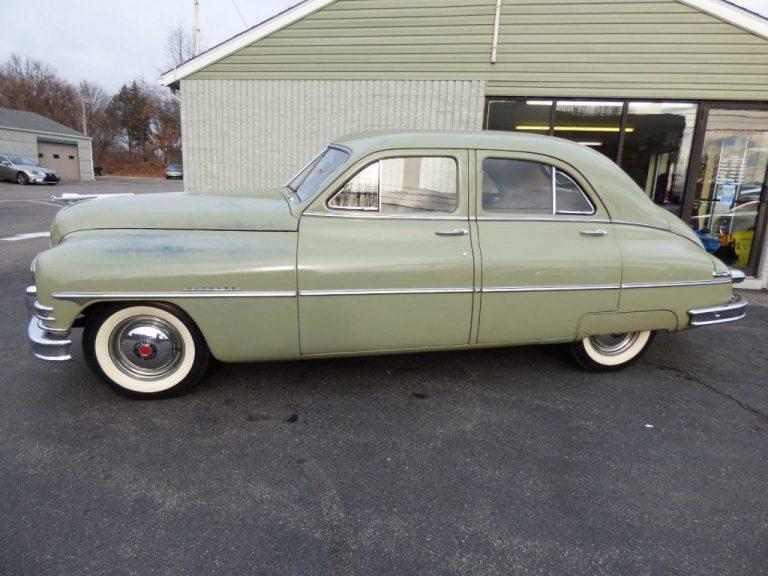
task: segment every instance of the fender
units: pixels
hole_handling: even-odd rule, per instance
[[[299,357],[296,262],[297,232],[263,231],[159,230],[111,230],[80,231],[69,235],[64,242],[38,256],[35,266],[37,300],[44,306],[52,308],[45,326],[60,332],[66,332],[80,314],[87,314],[89,307],[105,302],[167,302],[184,310],[198,325],[214,357],[222,361],[230,362],[293,358]]]

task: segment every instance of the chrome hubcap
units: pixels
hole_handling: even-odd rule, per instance
[[[595,349],[603,355],[612,356],[620,354],[624,352],[632,346],[639,338],[640,332],[632,332],[630,333],[616,333],[593,336],[589,337],[590,342]]]
[[[160,318],[152,316],[135,316],[122,321],[113,331],[110,337],[109,348],[110,355],[116,366],[129,376],[143,380],[158,380],[174,372],[184,358],[183,338],[173,325]]]

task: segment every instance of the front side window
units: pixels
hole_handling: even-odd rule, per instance
[[[386,213],[454,212],[458,206],[457,175],[457,166],[454,158],[442,157],[402,157],[384,159],[370,164],[360,171],[345,184],[327,204],[332,209],[370,211]]]
[[[26,157],[20,156],[11,156],[10,159],[13,165],[19,165],[33,165],[31,166],[37,165],[37,162],[33,160]]]
[[[552,166],[534,161],[499,158],[488,158],[483,161],[482,196],[482,208],[486,212],[552,215],[553,214],[594,214],[594,207],[575,180],[564,172]]]
[[[329,178],[346,162],[349,157],[349,153],[339,148],[332,147],[328,147],[298,174],[286,185],[289,189],[293,191],[301,202],[305,201],[312,197]]]

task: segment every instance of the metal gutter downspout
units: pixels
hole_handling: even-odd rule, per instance
[[[491,58],[491,64],[495,64],[497,59],[498,41],[499,30],[500,24],[500,18],[501,6],[502,0],[496,0],[496,6],[495,15],[493,36]]]

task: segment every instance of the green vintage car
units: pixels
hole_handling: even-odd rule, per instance
[[[45,360],[69,360],[72,328],[83,327],[82,350],[89,367],[110,387],[129,396],[149,397],[174,394],[189,388],[203,376],[211,356],[225,363],[568,342],[576,363],[591,371],[613,370],[633,362],[648,347],[656,330],[674,331],[743,318],[746,302],[731,289],[743,276],[707,253],[694,233],[684,223],[652,203],[613,162],[586,147],[556,138],[500,132],[400,132],[354,134],[329,145],[283,188],[259,193],[195,192],[92,199],[60,210],[51,228],[51,247],[33,261],[34,284],[26,294],[33,316],[27,328],[35,356]]]

